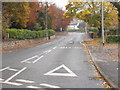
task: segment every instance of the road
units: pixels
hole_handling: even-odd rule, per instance
[[[50,42],[30,48],[26,49],[22,49],[18,51],[9,53],[2,56],[2,68],[0,71],[1,73],[2,71],[2,77],[0,77],[0,81],[2,84],[3,88],[104,88],[103,84],[102,86],[103,81],[98,80],[94,79],[100,77],[96,74],[94,69],[93,68],[94,66],[89,62],[90,58],[87,54],[85,50],[84,45],[80,42],[86,39],[86,37],[84,33],[71,32],[67,34],[69,35],[63,36]]]

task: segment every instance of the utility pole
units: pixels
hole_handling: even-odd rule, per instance
[[[48,2],[45,2],[45,15],[46,13],[45,18],[45,23],[46,21],[45,29],[47,30],[48,29],[47,24],[47,18],[48,20],[47,15],[47,8]]]
[[[104,47],[104,3],[103,5],[104,0],[102,0],[102,43]]]
[[[46,35],[46,39],[49,39],[48,30],[47,32],[48,27],[47,23],[48,25],[48,21],[47,12],[48,6],[48,2],[46,0],[45,5],[45,23]]]
[[[87,33],[87,23],[85,23],[85,28],[86,26],[85,31],[86,29],[86,35]]]

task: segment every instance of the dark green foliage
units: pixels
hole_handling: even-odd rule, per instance
[[[25,29],[8,29],[7,32],[8,30],[9,38],[12,39],[30,39],[39,38],[46,37],[46,32],[49,32],[49,34],[47,35],[51,36],[55,34],[55,31],[50,29],[48,30],[34,31],[29,30]]]
[[[120,35],[110,35],[106,37],[106,42],[109,43],[120,43]]]

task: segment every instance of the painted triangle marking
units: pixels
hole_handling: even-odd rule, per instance
[[[44,74],[45,75],[60,76],[67,76],[76,77],[78,76],[74,73],[67,67],[63,64],[58,67]],[[63,68],[69,73],[53,73],[56,71],[60,69]]]

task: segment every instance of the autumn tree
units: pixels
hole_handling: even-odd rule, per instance
[[[29,4],[28,2],[4,2],[4,4],[3,5],[7,8],[5,8],[7,13],[9,14],[10,24],[10,28],[26,28],[26,23],[27,23],[29,19],[29,15],[30,11]]]
[[[33,30],[35,26],[39,26],[38,27],[40,26],[36,21],[38,17],[39,3],[40,2],[29,2],[30,11],[28,23],[27,21],[27,28],[32,30],[32,28]]]
[[[67,19],[63,17],[64,11],[57,7],[56,7],[55,3],[54,5],[52,5],[49,7],[48,14],[51,18],[51,22],[52,24],[51,28],[56,30],[60,30],[60,28],[65,29],[66,29],[67,25],[69,24],[72,19],[70,18]]]
[[[73,3],[69,3],[66,7],[67,11],[68,10],[64,15],[66,18],[71,17],[73,17],[84,20],[86,22],[91,26],[94,27],[98,27],[100,32],[99,34],[101,35],[101,2],[71,2]],[[108,2],[104,2],[104,14],[105,18],[104,16],[105,21],[104,19],[105,24],[105,28],[109,27],[107,26],[111,26],[115,23],[112,22],[116,21],[116,25],[118,23],[117,19],[118,21],[117,13],[118,13],[116,9],[113,5]],[[114,17],[114,21],[113,19]]]

